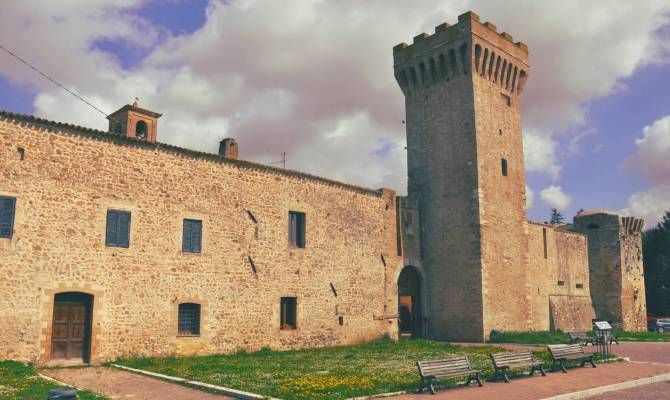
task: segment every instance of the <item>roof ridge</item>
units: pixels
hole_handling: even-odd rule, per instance
[[[152,143],[109,132],[68,123],[45,119],[28,114],[12,112],[0,109],[0,115],[9,119],[50,126],[55,128],[66,129],[82,134],[87,134],[95,138],[120,141],[143,147],[150,147],[159,150],[176,152],[192,157],[234,165],[239,167],[268,172],[286,176],[300,178],[339,187],[360,193],[381,197],[381,190],[377,190],[343,182],[299,171],[285,169],[245,160],[232,159],[216,154],[181,147],[165,143],[156,142]],[[63,133],[70,134],[73,132],[63,131]]]

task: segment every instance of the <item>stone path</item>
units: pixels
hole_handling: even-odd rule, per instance
[[[652,376],[670,373],[670,365],[634,362],[626,363],[598,364],[597,368],[586,367],[582,368],[571,368],[566,375],[560,372],[548,373],[546,377],[539,376],[513,379],[512,383],[496,382],[486,382],[482,388],[476,386],[445,389],[438,391],[436,395],[432,396],[428,393],[404,395],[392,398],[396,400],[408,400],[412,399],[433,400],[447,399],[458,400],[477,400],[484,399],[507,400],[536,400],[606,385],[618,383]]]
[[[589,397],[588,400],[665,400],[670,398],[670,382],[666,381],[649,385],[646,385],[635,388],[602,394],[597,396]]]
[[[82,368],[47,369],[40,371],[42,374],[73,386],[115,399],[148,400],[218,400],[231,399],[228,397],[211,394],[179,385],[112,368],[98,367]]]

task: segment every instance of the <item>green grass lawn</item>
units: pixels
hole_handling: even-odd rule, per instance
[[[568,334],[560,331],[551,332],[547,331],[511,332],[504,332],[492,331],[490,335],[489,343],[508,343],[531,344],[556,344],[569,343],[569,339]],[[670,333],[644,332],[617,332],[618,340],[623,341],[660,342],[670,342]],[[594,336],[593,332],[588,333]]]
[[[670,333],[646,332],[619,332],[618,337],[619,341],[629,341],[652,342],[670,342]]]
[[[30,365],[26,365],[22,363],[13,361],[0,361],[0,399],[5,400],[46,400],[49,390],[62,387],[38,376],[34,368]],[[79,392],[79,400],[105,399],[104,397],[98,396],[89,392]]]
[[[419,376],[415,364],[417,360],[439,359],[455,355],[468,354],[474,369],[483,369],[485,378],[494,373],[487,354],[504,350],[493,346],[473,347],[464,347],[424,340],[401,340],[397,342],[385,339],[358,345],[291,351],[281,351],[262,350],[258,352],[227,355],[157,358],[139,358],[118,360],[119,364],[251,392],[286,399],[337,399],[404,390],[417,390],[419,383]],[[542,360],[549,360],[548,352],[542,351],[536,354]]]
[[[569,343],[569,338],[567,333],[559,331],[552,332],[546,331],[511,332],[513,331],[503,332],[493,330],[490,335],[489,343],[508,343],[531,344],[560,344]]]

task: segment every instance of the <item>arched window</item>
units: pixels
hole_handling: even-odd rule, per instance
[[[178,335],[191,336],[200,334],[200,304],[192,303],[183,303],[178,305]]]
[[[147,139],[148,127],[145,121],[138,121],[136,125],[135,134],[136,138],[141,139]]]
[[[501,159],[501,164],[502,174],[503,176],[507,176],[508,175],[507,160],[504,158]]]

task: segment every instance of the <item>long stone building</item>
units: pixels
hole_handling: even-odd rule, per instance
[[[267,347],[282,349],[355,343],[384,336],[408,335],[449,340],[484,341],[492,330],[588,329],[594,317],[611,320],[627,331],[647,328],[640,237],[642,220],[601,211],[579,213],[572,224],[557,226],[526,221],[520,95],[529,73],[527,48],[469,11],[454,25],[440,24],[433,35],[422,34],[393,49],[395,75],[406,100],[409,195],[398,198],[392,189],[375,190],[239,159],[236,141],[224,138],[216,155],[159,143],[158,113],[128,104],[109,116],[108,133],[0,110],[0,357],[46,363],[97,363],[133,355],[204,354]]]

